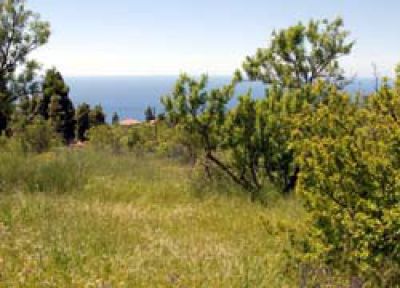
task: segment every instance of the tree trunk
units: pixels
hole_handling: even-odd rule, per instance
[[[295,188],[300,170],[297,166],[296,168],[293,175],[291,176],[290,177],[283,190],[284,193],[286,194],[290,192]]]

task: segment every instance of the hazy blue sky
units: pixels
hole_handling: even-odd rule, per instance
[[[400,62],[400,0],[333,0],[329,1],[313,0],[160,0],[28,0],[29,6],[42,14],[43,18],[51,22],[53,33],[49,44],[34,55],[48,66],[55,65],[66,75],[170,75],[185,71],[190,73],[229,74],[240,65],[245,56],[253,53],[257,47],[265,46],[273,29],[280,28],[313,18],[343,16],[347,29],[352,31],[351,37],[358,42],[352,56],[346,58],[343,64],[350,73],[355,73],[359,76],[369,76],[371,72],[371,62],[376,62],[382,75],[391,73],[395,63]]]

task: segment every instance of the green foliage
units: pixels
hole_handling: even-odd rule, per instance
[[[400,267],[399,208],[400,198],[398,180],[400,176],[399,155],[400,126],[396,119],[400,95],[384,85],[377,94],[368,99],[366,107],[358,107],[346,94],[332,90],[325,102],[320,104],[313,112],[302,115],[303,126],[296,133],[294,147],[299,153],[297,159],[300,166],[299,182],[296,189],[305,197],[307,207],[312,217],[312,226],[310,233],[309,244],[311,254],[351,276],[361,277],[373,287],[393,287],[393,283],[398,283]]]
[[[69,88],[66,84],[60,72],[59,72],[54,68],[46,71],[46,75],[42,84],[42,92],[43,92],[38,109],[38,114],[47,120],[50,116],[50,106],[52,96],[59,96],[60,98],[64,98],[68,97],[69,92]]]
[[[347,81],[337,59],[350,53],[354,43],[347,41],[348,32],[343,29],[343,21],[339,18],[332,21],[311,21],[306,25],[300,24],[273,33],[269,47],[258,50],[255,56],[246,58],[243,68],[249,79],[267,83],[265,98],[253,99],[251,90],[238,97],[236,106],[230,107],[237,84],[243,80],[240,71],[235,72],[232,82],[222,87],[209,89],[207,76],[192,78],[185,74],[181,75],[171,93],[161,99],[165,112],[156,122],[130,127],[119,126],[119,116],[114,112],[111,125],[106,125],[106,116],[100,104],[92,108],[84,103],[75,111],[69,96],[69,89],[62,76],[55,68],[48,70],[41,86],[36,75],[39,65],[33,61],[25,61],[29,52],[48,41],[48,25],[24,9],[24,1],[8,0],[0,4],[0,119],[0,133],[8,125],[14,135],[10,140],[0,135],[0,191],[9,191],[70,193],[81,200],[92,196],[98,201],[119,201],[145,198],[150,196],[136,196],[144,189],[161,203],[180,197],[186,201],[192,196],[205,199],[208,191],[221,191],[233,198],[244,190],[250,194],[251,200],[258,200],[265,205],[273,203],[281,192],[297,191],[303,198],[308,211],[307,222],[298,227],[295,219],[271,224],[265,216],[250,218],[260,203],[254,204],[241,216],[265,227],[265,235],[301,246],[302,260],[312,264],[320,262],[351,279],[361,279],[370,287],[391,287],[400,282],[400,185],[400,65],[397,69],[393,88],[386,79],[375,93],[363,99],[346,94],[341,90]],[[167,164],[180,174],[185,168],[185,176],[175,181],[161,175],[167,168],[146,166],[158,156],[186,161],[178,168]],[[89,140],[89,145],[81,152],[63,148],[49,152],[53,146],[59,144],[60,135],[67,143],[76,137],[82,141]],[[58,247],[53,260],[61,270],[77,266],[69,264],[74,257]],[[241,286],[264,286],[272,282],[265,280],[260,269],[236,285]],[[132,212],[132,206],[121,214],[117,206],[110,213],[102,215],[111,219]],[[148,106],[145,113],[147,123],[156,119],[155,110]],[[11,223],[13,211],[4,207],[5,222]],[[139,183],[132,181],[132,170],[143,174],[144,179],[135,178]],[[101,245],[109,247],[102,257],[114,249],[106,239]],[[70,214],[90,211],[90,204]],[[266,267],[251,260],[245,266]],[[179,243],[160,252],[169,253],[178,247]],[[131,163],[129,159],[137,159],[139,154],[143,163]],[[109,273],[114,267],[106,264],[103,272]],[[21,39],[10,39],[9,33],[16,33]],[[3,277],[2,257],[0,253],[0,273]],[[222,286],[220,278],[210,286]],[[139,165],[147,167],[145,172],[140,172]],[[150,190],[147,182],[150,178],[153,182]],[[69,286],[75,284],[69,274]],[[294,253],[289,245],[284,251]],[[174,211],[179,217],[186,212]],[[293,267],[284,262],[288,271]],[[224,215],[218,205],[218,215]],[[0,237],[3,222],[0,217]],[[23,68],[18,75],[15,68]],[[74,200],[71,207],[81,202]],[[165,181],[162,185],[153,179]],[[179,239],[188,234],[185,230]],[[96,213],[104,212],[96,207]],[[187,191],[194,193],[189,198]]]
[[[120,121],[119,115],[115,112],[114,112],[112,116],[112,125],[118,125]]]
[[[82,141],[88,140],[86,135],[90,128],[93,128],[99,126],[105,126],[105,115],[101,106],[97,104],[92,110],[89,105],[84,103],[78,107],[76,115],[77,127],[77,138]],[[114,117],[116,115],[113,115],[113,121],[115,120]]]
[[[95,127],[100,125],[104,125],[105,123],[106,116],[101,105],[96,105],[90,112],[89,116],[90,126],[91,127]]]
[[[75,117],[75,110],[72,102],[68,95],[69,95],[69,88],[66,84],[60,72],[59,72],[54,68],[47,71],[42,86],[42,96],[39,104],[37,114],[46,120],[50,120],[56,132],[60,134],[67,143],[75,138],[75,128],[76,124]]]
[[[205,75],[197,80],[184,74],[179,79],[173,92],[162,99],[168,123],[181,131],[184,139],[199,157],[208,178],[219,178],[221,174],[250,192],[253,200],[258,198],[264,187],[271,183],[285,192],[295,188],[304,197],[310,220],[309,227],[299,234],[306,259],[322,262],[351,279],[353,283],[360,279],[372,287],[390,287],[399,282],[400,258],[399,217],[400,189],[397,183],[400,178],[399,152],[400,136],[400,67],[396,71],[396,79],[392,88],[386,79],[379,90],[364,101],[358,97],[353,97],[341,91],[345,79],[337,61],[339,57],[350,53],[353,43],[347,43],[348,32],[344,31],[342,19],[331,21],[312,21],[306,26],[300,24],[274,34],[270,48],[259,50],[254,58],[249,57],[243,66],[250,80],[258,80],[268,84],[265,99],[252,99],[251,91],[238,97],[238,105],[228,110],[228,104],[233,97],[236,84],[243,77],[237,72],[232,83],[219,89],[208,89]]]
[[[129,150],[130,151],[131,151],[136,147],[141,144],[143,139],[142,138],[138,130],[140,129],[133,128],[128,131],[128,134],[127,141],[126,145]]]
[[[235,77],[231,83],[219,89],[213,89],[207,90],[208,77],[203,76],[198,80],[189,77],[183,73],[177,82],[174,90],[171,95],[166,96],[161,99],[167,115],[167,120],[178,127],[181,127],[186,135],[191,135],[186,139],[190,144],[191,149],[197,146],[202,153],[206,170],[210,169],[209,165],[214,165],[239,185],[252,192],[254,192],[258,189],[253,177],[246,178],[241,168],[239,171],[230,165],[229,160],[219,153],[226,147],[226,141],[225,137],[234,137],[234,135],[228,135],[223,133],[226,120],[228,102],[232,99],[237,81]]]
[[[400,94],[400,64],[398,64],[395,71],[396,72],[395,87],[397,93]]]
[[[25,1],[19,0],[7,0],[0,2],[0,96],[0,133],[6,128],[13,111],[13,104],[20,94],[15,92],[21,92],[14,89],[16,85],[14,85],[17,80],[15,75],[18,68],[22,68],[27,64],[27,71],[32,71],[32,62],[27,62],[27,58],[30,53],[47,42],[50,34],[49,24],[40,20],[39,15],[25,9]]]
[[[145,113],[145,120],[148,122],[156,119],[156,117],[155,108],[153,108],[150,106],[148,106],[145,110],[144,115]]]
[[[323,79],[330,82],[338,84],[343,84],[344,74],[338,63],[338,58],[351,52],[354,42],[348,42],[347,40],[349,33],[343,29],[343,21],[340,17],[330,22],[328,20],[316,21],[312,20],[306,25],[300,23],[294,26],[273,33],[269,47],[258,49],[255,55],[251,57],[247,57],[243,65],[244,69],[251,80],[258,80],[268,84],[278,84],[284,87],[299,88],[305,84],[310,84],[319,79]]]
[[[19,130],[18,126],[23,126],[30,123],[37,115],[37,112],[40,102],[41,84],[38,78],[37,72],[40,68],[39,64],[34,61],[28,61],[23,71],[17,75],[15,75],[9,86],[9,91],[14,97],[17,101],[13,112],[11,116],[11,119],[9,127],[12,131],[16,129]]]
[[[90,106],[85,103],[81,103],[83,104],[79,105],[76,111],[77,135],[78,140],[82,141],[86,140],[86,132],[89,130],[90,126]]]
[[[250,191],[254,200],[268,182],[271,182],[282,190],[287,192],[293,189],[297,178],[298,168],[294,162],[293,150],[289,147],[292,132],[301,123],[292,121],[293,117],[305,109],[321,101],[325,95],[323,90],[325,86],[317,83],[313,86],[306,85],[301,88],[288,90],[276,85],[269,87],[265,98],[256,100],[252,99],[250,91],[240,97],[237,106],[230,110],[227,109],[227,104],[233,95],[235,80],[229,85],[220,89],[206,91],[206,78],[197,81],[184,75],[178,82],[173,94],[162,99],[170,123],[174,123],[183,128],[187,145],[192,151],[201,151],[206,161],[206,165],[211,164],[219,169],[239,185]]]
[[[157,120],[160,121],[164,121],[166,119],[165,114],[166,113],[159,113],[157,116]]]
[[[107,125],[101,125],[91,128],[88,132],[88,136],[90,143],[95,149],[99,150],[103,150],[110,151],[114,153],[120,153],[123,147],[121,141],[124,131],[119,127],[111,127]]]
[[[50,99],[49,107],[48,111],[49,121],[58,133],[62,132],[62,127],[63,125],[61,117],[62,109],[60,102],[61,97],[57,95],[54,94]]]
[[[13,102],[15,101],[14,99],[10,98],[10,95],[6,92],[0,92],[0,133],[4,132],[8,125],[9,119],[14,110]]]
[[[28,60],[25,64],[21,72],[13,75],[13,78],[9,85],[9,90],[12,95],[14,95],[14,98],[19,100],[23,97],[31,98],[37,96],[41,93],[41,85],[40,80],[38,76],[38,72],[41,68],[40,64],[33,60]],[[35,109],[31,113],[35,112]]]
[[[294,188],[299,170],[294,161],[294,151],[290,148],[291,134],[301,123],[291,120],[304,109],[316,104],[326,96],[320,81],[339,83],[345,79],[337,61],[339,57],[350,53],[353,43],[347,43],[348,32],[343,31],[343,21],[337,18],[334,22],[322,21],[311,21],[306,28],[302,23],[273,34],[271,46],[265,49],[259,49],[255,57],[248,57],[243,68],[251,80],[258,80],[270,85],[266,89],[266,98],[255,100],[251,98],[251,91],[240,97],[237,106],[229,111],[227,104],[232,99],[236,83],[243,80],[240,72],[236,72],[230,85],[217,89],[207,90],[207,78],[203,76],[199,81],[184,75],[178,80],[172,94],[162,99],[169,122],[183,127],[186,133],[192,135],[188,139],[197,142],[206,160],[206,166],[212,164],[241,186],[250,191],[254,200],[266,183],[271,182],[287,193]]]
[[[42,153],[48,151],[55,146],[60,145],[61,141],[60,137],[54,132],[54,128],[50,124],[49,122],[38,117],[34,119],[34,120],[18,129],[19,130],[15,129],[13,137],[14,139],[10,140],[10,143],[14,143],[18,145],[23,152],[29,152]]]

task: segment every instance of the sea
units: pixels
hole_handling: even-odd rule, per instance
[[[104,76],[100,77],[66,77],[66,81],[70,89],[70,97],[76,106],[84,102],[93,105],[101,104],[107,116],[107,122],[111,121],[112,113],[117,112],[121,120],[129,118],[140,120],[144,120],[144,110],[149,106],[154,107],[157,114],[163,112],[163,108],[160,102],[161,97],[170,93],[173,89],[178,76]],[[353,81],[346,89],[351,92],[360,91],[364,93],[368,93],[374,90],[376,80],[368,78],[360,78]],[[246,93],[250,88],[255,98],[263,97],[265,94],[265,87],[262,83],[254,82],[245,82],[237,87],[236,94],[239,95]],[[230,76],[209,76],[209,88],[219,87],[230,82]],[[234,105],[234,101],[229,105]]]

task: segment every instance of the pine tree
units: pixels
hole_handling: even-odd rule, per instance
[[[114,111],[112,118],[112,125],[118,125],[120,121],[119,115],[115,112]]]
[[[90,112],[89,119],[90,117],[90,127],[95,127],[100,125],[104,125],[105,123],[106,116],[101,105],[96,105]]]
[[[47,71],[45,77],[42,88],[43,92],[38,108],[38,114],[46,120],[50,119],[56,127],[56,131],[62,135],[65,141],[71,141],[75,136],[75,127],[76,123],[75,118],[75,110],[72,102],[68,95],[69,95],[69,88],[66,84],[60,72],[59,72],[54,68]]]
[[[54,128],[56,132],[61,134],[63,125],[62,122],[63,115],[62,114],[62,108],[60,104],[60,96],[56,95],[54,95],[50,97],[50,101],[48,109],[48,119],[51,124]]]
[[[69,87],[66,85],[62,76],[55,68],[46,71],[44,82],[42,84],[42,88],[43,94],[38,108],[38,112],[45,120],[49,119],[49,106],[52,96],[57,95],[61,97],[61,98],[68,97],[69,91]]]
[[[74,105],[69,97],[63,97],[60,102],[63,112],[63,129],[64,139],[68,141],[74,140],[75,136],[75,130],[76,126],[75,111]]]
[[[156,119],[156,117],[155,108],[153,108],[149,106],[145,109],[144,115],[145,113],[145,120],[148,122]]]
[[[85,141],[86,139],[86,132],[89,130],[90,126],[90,121],[89,117],[90,111],[90,107],[88,104],[84,103],[80,105],[79,105],[76,112],[77,132],[77,138],[81,141]]]

